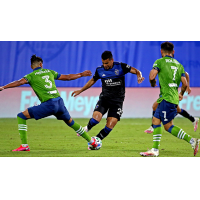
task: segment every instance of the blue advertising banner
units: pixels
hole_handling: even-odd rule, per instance
[[[73,74],[81,72],[85,70],[91,70],[94,75],[96,68],[102,64],[101,57],[102,52],[106,50],[112,51],[114,60],[126,63],[140,70],[145,78],[145,80],[141,85],[137,84],[136,76],[129,74],[126,75],[126,87],[150,87],[149,81],[148,79],[150,71],[155,60],[161,57],[160,48],[161,41],[0,41],[0,59],[1,63],[0,68],[0,86],[21,78],[32,71],[30,67],[30,57],[34,54],[43,58],[44,62],[44,68],[52,69],[62,74]],[[200,80],[197,74],[200,74],[200,41],[173,41],[175,48],[175,57],[184,67],[190,76],[190,83],[191,87],[200,87]],[[81,87],[92,77],[86,77],[67,82],[60,81],[56,81],[56,85],[59,87]],[[94,87],[100,87],[102,82],[98,80]]]

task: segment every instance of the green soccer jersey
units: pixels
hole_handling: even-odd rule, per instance
[[[50,99],[59,97],[60,95],[56,87],[55,82],[54,80],[57,79],[58,75],[58,73],[52,70],[40,68],[37,68],[32,72],[24,77],[28,82],[41,102],[44,102]]]
[[[159,98],[157,101],[159,104],[163,99],[166,100],[168,102],[178,105],[179,103],[178,87],[179,87],[181,80],[181,76],[185,76],[185,74],[184,67],[175,59],[171,57],[167,56],[166,56],[155,61],[153,68],[158,70],[158,74],[160,87],[160,93]]]

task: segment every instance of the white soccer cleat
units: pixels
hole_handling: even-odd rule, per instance
[[[198,127],[199,118],[195,117],[195,121],[193,122],[194,128],[195,133]]]
[[[152,149],[147,151],[148,152],[140,152],[140,155],[146,157],[158,157],[159,155],[159,150],[155,151],[153,147]]]
[[[147,130],[143,131],[146,133],[149,133],[147,134],[153,133],[154,129],[151,125]]]
[[[194,155],[195,157],[198,152],[199,148],[199,143],[200,139],[193,138],[194,142],[194,143],[191,144],[191,145],[194,150]]]
[[[85,132],[89,132],[88,127],[86,126],[84,127],[83,128]]]

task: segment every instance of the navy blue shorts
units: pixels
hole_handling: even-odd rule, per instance
[[[70,119],[71,118],[69,113],[65,106],[62,98],[60,97],[52,99],[51,99],[45,102],[44,102],[39,105],[28,108],[28,111],[31,117],[31,118],[35,118],[36,120],[47,117],[53,115],[59,120],[64,120],[69,121]]]
[[[155,112],[154,117],[155,117],[161,120],[163,124],[164,125],[168,123],[175,118],[175,117],[177,113],[177,105],[175,104],[170,103],[164,100],[162,100],[161,104],[160,102]]]
[[[98,111],[98,112],[102,113],[103,116],[106,112],[108,112],[107,117],[107,118],[109,117],[113,117],[118,119],[119,122],[121,117],[121,116],[123,112],[123,102],[120,102],[110,101],[103,98],[100,98],[95,107],[94,111]]]

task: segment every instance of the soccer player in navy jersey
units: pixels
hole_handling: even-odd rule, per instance
[[[96,136],[103,140],[112,130],[120,119],[123,112],[123,103],[125,96],[125,74],[130,73],[137,75],[137,80],[139,84],[143,82],[144,78],[141,72],[135,68],[130,66],[127,64],[119,62],[114,62],[113,56],[110,51],[104,51],[101,56],[103,65],[97,67],[96,71],[93,77],[79,90],[73,92],[71,95],[75,97],[95,84],[98,79],[101,79],[102,83],[102,91],[99,97],[99,100],[96,105],[92,117],[89,121],[88,125],[84,127],[85,131],[87,132],[100,122],[104,114],[108,111],[107,117],[107,121],[106,125]]]

